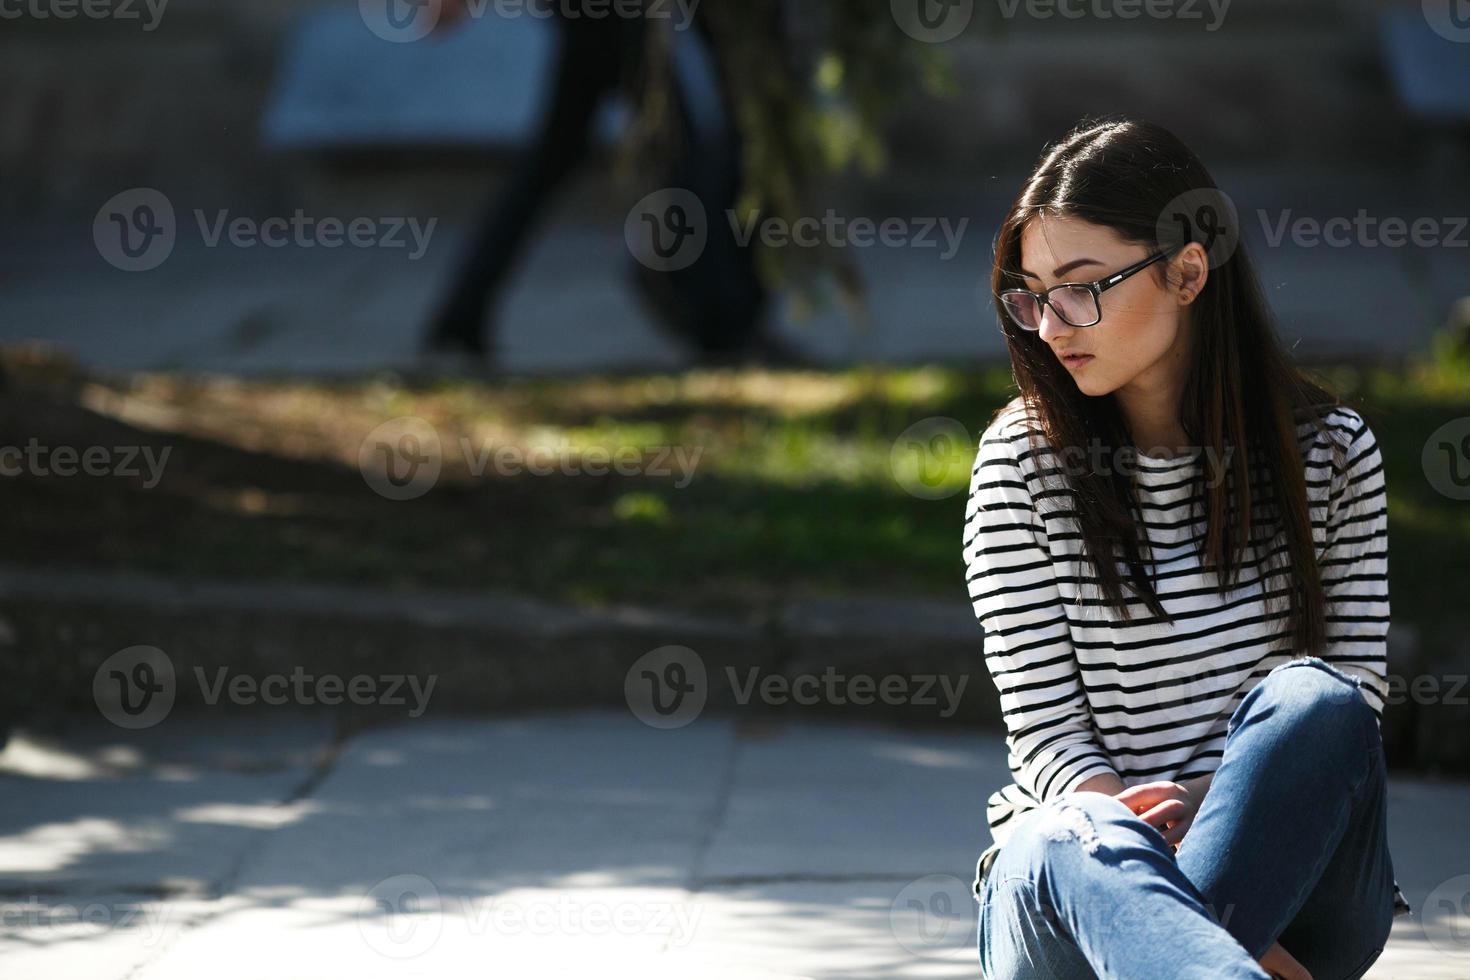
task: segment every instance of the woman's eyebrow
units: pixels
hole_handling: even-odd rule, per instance
[[[1079,258],[1056,268],[1053,275],[1059,277],[1078,267],[1091,264],[1094,265],[1101,265],[1100,261],[1089,258]],[[1040,279],[1040,277],[1022,268],[1019,271],[1023,276],[1034,279]]]

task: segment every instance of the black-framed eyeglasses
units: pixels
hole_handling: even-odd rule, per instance
[[[1177,250],[1180,245],[1159,251],[1120,271],[1093,282],[1057,284],[1040,293],[1024,289],[1011,289],[1000,292],[998,296],[1009,318],[1018,326],[1029,331],[1039,331],[1041,322],[1043,305],[1049,306],[1063,322],[1075,327],[1095,326],[1101,319],[1100,294]]]

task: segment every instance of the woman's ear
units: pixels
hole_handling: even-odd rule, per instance
[[[1209,270],[1208,254],[1202,245],[1196,242],[1192,242],[1185,245],[1173,262],[1177,269],[1179,301],[1181,305],[1188,305],[1200,294],[1208,278]]]

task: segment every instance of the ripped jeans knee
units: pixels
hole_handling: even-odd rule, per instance
[[[1066,796],[1054,802],[1052,810],[1042,828],[1048,840],[1055,842],[1076,840],[1086,853],[1096,853],[1102,844],[1093,816],[1086,807],[1075,802]]]

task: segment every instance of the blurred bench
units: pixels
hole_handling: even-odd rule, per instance
[[[1438,30],[1430,24],[1424,7],[1419,3],[1391,7],[1380,12],[1380,26],[1385,58],[1397,99],[1408,114],[1421,138],[1415,149],[1434,171],[1442,169],[1443,165],[1456,166],[1466,132],[1470,130],[1470,6],[1462,0],[1447,0],[1444,11],[1445,21]],[[1466,9],[1464,29],[1449,19],[1455,3]],[[1440,31],[1465,34],[1463,40],[1452,40]]]
[[[287,34],[272,95],[262,119],[262,138],[268,150],[337,155],[426,150],[510,151],[522,147],[534,136],[555,54],[555,25],[533,16],[468,18],[451,30],[407,43],[395,43],[378,36],[366,24],[356,4],[319,9],[304,15]],[[604,105],[598,125],[598,142],[609,143],[617,134],[626,111],[614,101]]]

